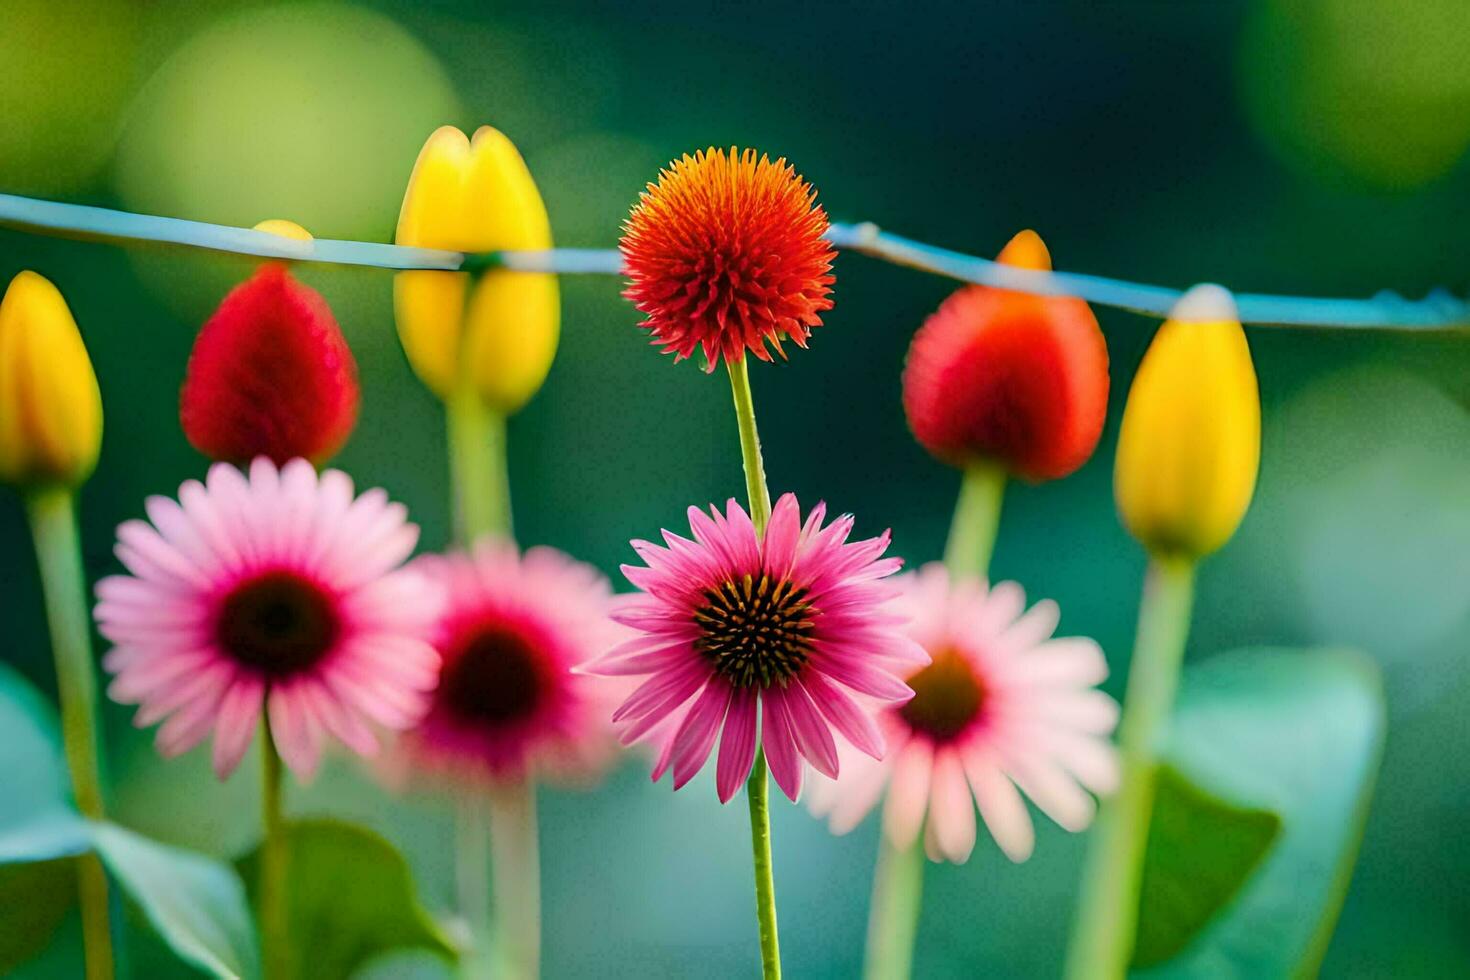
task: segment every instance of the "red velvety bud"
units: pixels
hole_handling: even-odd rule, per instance
[[[281,264],[269,263],[229,293],[199,332],[190,358],[181,395],[180,422],[191,444],[210,458],[242,464],[263,455],[279,465],[296,456],[320,463],[341,448],[356,423],[360,395],[355,360],[326,301],[318,292],[297,281]]]
[[[1016,475],[1034,482],[1070,475],[1092,455],[1100,436],[1106,412],[1109,383],[1107,345],[1089,306],[1077,298],[1039,296],[970,285],[952,294],[918,331],[910,347],[903,376],[903,400],[908,421],[917,440],[936,457],[957,467],[979,458],[1000,460]],[[1025,268],[1050,270],[1050,258],[1040,238],[1028,230],[1015,237],[998,260]]]

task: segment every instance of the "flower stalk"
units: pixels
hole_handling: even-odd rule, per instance
[[[880,830],[879,853],[875,868],[865,958],[866,980],[904,980],[911,975],[913,956],[922,899],[924,861],[922,832],[906,847],[895,846],[885,830]],[[982,459],[971,462],[963,471],[962,482],[945,549],[944,563],[952,582],[964,578],[987,579],[998,528],[1008,470],[997,462]]]
[[[540,884],[535,787],[528,781],[495,788],[487,803],[466,793],[459,801],[457,817],[459,858],[457,868],[460,911],[470,929],[472,950],[470,972],[524,980],[539,976],[540,926]],[[505,414],[487,405],[464,369],[446,405],[456,538],[467,551],[485,535],[512,536],[512,521],[509,491]],[[484,840],[488,837],[491,873],[486,877]]]
[[[539,976],[540,936],[540,879],[535,785],[529,779],[493,789],[489,797],[489,813],[492,891],[495,900],[494,941],[495,976],[522,980]]]
[[[969,464],[963,472],[962,483],[944,554],[944,563],[952,579],[967,577],[986,579],[998,530],[1007,473],[1001,464],[987,460],[978,460]]]
[[[262,715],[261,728],[262,764],[262,844],[259,885],[259,915],[261,935],[263,973],[265,980],[290,980],[291,968],[288,903],[289,850],[283,806],[283,768],[267,716]]]
[[[489,907],[490,883],[488,878],[490,865],[488,826],[489,819],[483,795],[474,790],[467,789],[455,797],[455,882],[458,913],[466,927],[472,946],[462,957],[461,964],[463,976],[470,978],[489,973],[490,958],[486,950],[479,948],[489,933],[491,911]]]
[[[761,948],[764,980],[779,980],[781,970],[769,818],[769,795],[766,763],[763,751],[758,748],[746,788],[750,818],[757,915]],[[772,510],[763,464],[746,359],[743,355],[737,359],[727,361],[738,428],[751,519],[757,535],[763,535]]]
[[[1154,556],[1147,572],[1119,736],[1122,777],[1118,794],[1103,803],[1089,845],[1077,921],[1068,955],[1066,975],[1070,980],[1110,980],[1126,976],[1133,951],[1143,864],[1156,785],[1158,743],[1174,703],[1193,602],[1196,560],[1186,557]]]
[[[924,865],[922,845],[918,838],[906,848],[893,845],[886,831],[880,829],[879,855],[875,869],[866,947],[864,975],[868,980],[902,980],[910,976],[922,894]]]
[[[468,381],[458,385],[445,405],[450,462],[455,534],[461,545],[468,548],[479,538],[488,534],[512,535],[512,525],[508,474],[505,414],[487,405]]]
[[[42,582],[48,626],[52,642],[59,694],[63,743],[77,808],[86,818],[97,820],[105,816],[97,723],[97,693],[85,578],[76,523],[74,496],[70,488],[52,487],[30,491],[25,500]],[[78,882],[84,939],[87,980],[108,980],[114,973],[106,875],[97,856],[88,853],[78,861]]]

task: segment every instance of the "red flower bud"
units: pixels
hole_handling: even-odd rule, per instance
[[[997,459],[1017,475],[1035,482],[1071,474],[1091,456],[1100,436],[1106,412],[1109,382],[1107,344],[1087,303],[1075,298],[1038,296],[980,286],[967,286],[952,294],[918,331],[910,347],[903,376],[903,401],[908,421],[917,440],[938,459],[961,467],[973,459]],[[1043,242],[1033,231],[1022,231],[1006,246],[998,261],[1025,268],[1049,271],[1052,262]]]
[[[324,297],[295,279],[282,264],[268,263],[229,293],[199,332],[187,368],[180,406],[181,425],[191,444],[212,459],[243,463],[264,455],[279,465],[296,456],[320,463],[338,451],[355,425],[360,398],[355,360]]]

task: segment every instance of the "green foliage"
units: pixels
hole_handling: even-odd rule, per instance
[[[154,930],[179,957],[218,978],[251,978],[258,973],[254,930],[241,882],[228,865],[192,852],[164,845],[112,824],[102,823],[93,827],[94,846],[114,880],[139,907]]]
[[[123,894],[140,908],[151,927],[177,956],[216,977],[247,978],[255,976],[255,939],[241,884],[229,867],[204,856],[159,844],[110,823],[89,823],[71,808],[64,759],[60,748],[55,715],[43,697],[10,669],[0,664],[0,771],[6,777],[6,792],[0,794],[0,968],[3,975],[45,949],[76,900],[75,856],[95,850]]]
[[[67,802],[70,792],[59,736],[58,721],[54,709],[39,692],[9,666],[0,662],[0,773],[4,773],[4,792],[0,792],[0,829],[29,821],[35,814]]]
[[[1160,766],[1140,897],[1139,926],[1133,958],[1134,966],[1153,966],[1177,954],[1236,894],[1267,853],[1281,830],[1281,817],[1269,811],[1234,806],[1197,787],[1170,765]]]
[[[293,821],[288,825],[290,918],[290,943],[297,957],[293,975],[314,980],[344,980],[369,961],[392,950],[425,949],[451,960],[457,958],[457,951],[420,904],[410,870],[402,855],[385,839],[363,827],[332,820]],[[259,849],[239,861],[241,873],[253,893],[258,883]]]
[[[0,663],[0,773],[4,774],[4,791],[0,793],[0,911],[0,975],[6,974],[45,948],[76,901],[76,881],[71,856],[86,847],[68,849],[50,814],[66,817],[69,792],[54,710],[32,686],[6,665]]]
[[[1186,670],[1165,754],[1166,774],[1161,784],[1145,873],[1137,963],[1137,977],[1157,978],[1316,975],[1350,879],[1381,754],[1384,726],[1382,691],[1376,668],[1365,658],[1349,651],[1256,649],[1223,655]],[[1268,826],[1280,820],[1274,846],[1264,839]]]

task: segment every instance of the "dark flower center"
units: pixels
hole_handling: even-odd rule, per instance
[[[941,743],[952,740],[966,730],[979,714],[985,698],[984,689],[967,660],[955,651],[947,650],[934,655],[932,662],[906,681],[916,695],[899,709],[900,716],[915,731]]]
[[[281,680],[311,669],[331,650],[340,635],[341,625],[332,597],[312,581],[291,571],[272,571],[245,581],[224,597],[215,625],[217,642],[231,657],[272,680]]]
[[[438,699],[452,716],[462,723],[471,725],[498,726],[528,717],[537,709],[546,694],[536,652],[526,638],[516,631],[500,626],[487,626],[477,630],[464,641],[457,656],[449,657],[440,680]]]
[[[737,688],[768,687],[774,683],[783,686],[804,666],[812,650],[813,610],[805,589],[794,587],[788,580],[774,581],[764,573],[757,578],[750,575],[723,583],[718,589],[706,589],[703,594],[708,603],[693,615],[703,632],[694,644],[695,649],[712,661],[716,671]]]

